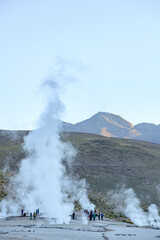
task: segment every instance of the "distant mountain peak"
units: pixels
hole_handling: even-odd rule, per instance
[[[110,113],[103,112],[99,112],[92,116],[88,119],[78,123],[71,126],[71,131],[74,132],[83,132],[97,134],[104,136],[111,137],[127,138],[131,138],[134,136],[139,136],[140,134],[133,126],[132,124],[124,119],[120,116]]]
[[[156,143],[160,143],[160,125],[156,125],[151,123],[143,123],[132,126],[134,125],[120,116],[112,113],[106,112],[99,112],[90,117],[90,118],[78,123],[74,124],[68,124],[64,130],[66,131],[75,132],[89,133],[96,134],[108,137],[112,137],[125,138],[134,139],[152,142]]]

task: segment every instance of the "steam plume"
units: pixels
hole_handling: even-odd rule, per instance
[[[9,215],[16,215],[20,213],[20,209],[23,208],[28,212],[32,212],[39,208],[48,218],[55,218],[56,222],[61,223],[63,222],[68,223],[70,220],[70,216],[74,209],[74,201],[78,200],[82,207],[82,208],[93,209],[94,205],[88,200],[87,193],[85,186],[85,181],[83,180],[78,181],[76,177],[72,177],[67,175],[66,169],[62,162],[64,158],[68,165],[75,155],[75,149],[68,143],[61,142],[60,133],[62,129],[62,123],[58,120],[64,110],[64,106],[59,98],[59,85],[55,80],[49,79],[43,84],[43,88],[47,89],[48,104],[39,120],[39,125],[38,129],[33,131],[26,136],[24,140],[24,150],[28,153],[26,158],[21,161],[19,172],[16,176],[11,179],[9,189],[9,193],[7,199],[5,199],[0,203],[1,211],[0,215],[1,217]]]
[[[110,198],[115,205],[116,206],[115,210],[116,212],[120,212],[124,214],[127,217],[135,224],[139,226],[151,226],[156,228],[160,228],[160,217],[158,211],[158,210],[155,204],[151,204],[148,208],[148,212],[144,212],[142,208],[140,206],[140,201],[136,195],[133,189],[129,188],[130,189],[126,189],[125,187],[122,187],[122,188],[116,191],[113,191],[107,194],[111,197]]]

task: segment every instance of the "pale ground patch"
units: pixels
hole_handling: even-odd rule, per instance
[[[70,224],[54,224],[50,222],[44,218],[38,218],[35,220],[30,220],[29,217],[12,217],[0,220],[0,240],[20,240],[24,239],[28,240],[58,240],[62,239],[67,240],[101,240],[150,240],[160,239],[157,237],[160,236],[160,230],[156,229],[141,227],[136,227],[136,226],[120,222],[118,222],[107,219],[103,221],[96,221],[88,222],[88,224],[83,224],[78,220],[71,221]]]

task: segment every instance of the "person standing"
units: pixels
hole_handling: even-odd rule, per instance
[[[21,217],[23,217],[23,208],[21,211]]]
[[[93,212],[93,219],[95,222],[95,212]]]
[[[92,215],[93,217],[92,212],[91,210],[90,212],[90,216],[89,214],[90,220],[91,222],[92,219]]]
[[[34,220],[36,220],[36,212],[34,212],[33,215]]]
[[[72,217],[73,221],[75,218],[75,212],[73,212]]]

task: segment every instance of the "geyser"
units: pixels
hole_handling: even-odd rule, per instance
[[[155,204],[151,204],[148,208],[148,212],[142,211],[144,210],[140,207],[141,203],[136,194],[132,188],[126,189],[123,185],[123,187],[114,191],[110,191],[107,195],[110,196],[110,199],[113,205],[113,203],[116,205],[115,212],[122,213],[127,217],[135,224],[139,226],[150,226],[156,228],[160,228],[160,218],[158,210],[156,205]]]
[[[60,137],[60,133],[62,129],[62,123],[58,119],[65,108],[59,98],[58,94],[59,88],[58,83],[54,80],[47,80],[43,86],[43,88],[47,90],[48,103],[38,122],[38,128],[27,135],[24,140],[24,149],[27,153],[27,157],[21,160],[19,171],[17,175],[11,178],[7,198],[3,200],[0,204],[1,211],[0,216],[3,217],[10,215],[19,215],[21,208],[25,209],[28,213],[33,212],[38,208],[47,217],[54,218],[57,223],[68,223],[70,220],[70,216],[74,210],[74,201],[78,200],[82,208],[93,209],[94,205],[88,200],[86,188],[85,184],[85,180],[78,180],[76,177],[68,176],[64,165],[61,161],[65,160],[69,165],[75,154],[75,151],[71,144],[61,141]]]

